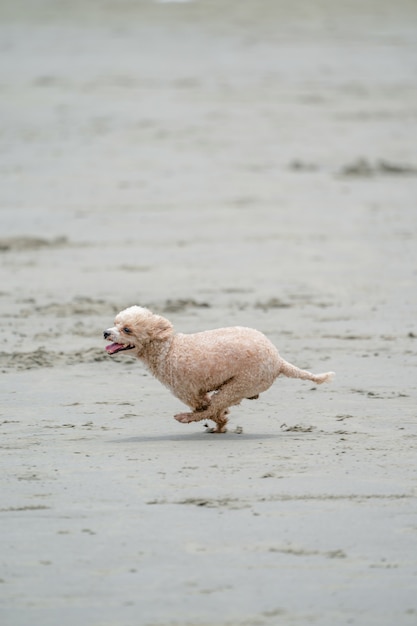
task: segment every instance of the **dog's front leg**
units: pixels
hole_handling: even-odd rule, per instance
[[[174,417],[176,420],[182,423],[187,423],[196,422],[201,420],[205,418],[205,417],[204,413],[206,409],[202,408],[191,412],[176,414]]]
[[[205,415],[198,415],[208,410],[211,402],[210,397],[205,391],[201,391],[197,396],[191,399],[187,399],[186,404],[192,408],[193,412],[181,413],[174,416],[176,420],[182,423],[189,423],[197,421],[204,419]]]

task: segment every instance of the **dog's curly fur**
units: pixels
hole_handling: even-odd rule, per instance
[[[225,432],[230,407],[238,404],[244,399],[255,399],[270,387],[279,375],[307,380],[320,384],[331,379],[334,373],[313,374],[298,368],[281,358],[275,346],[260,332],[254,329],[242,327],[229,327],[189,334],[176,333],[170,321],[142,307],[132,306],[120,312],[115,319],[114,326],[104,332],[104,337],[114,342],[105,348],[111,354],[124,350],[131,350],[143,361],[158,380],[171,390],[174,395],[191,408],[192,412],[174,415],[179,422],[186,423],[208,419],[217,423],[214,432]]]

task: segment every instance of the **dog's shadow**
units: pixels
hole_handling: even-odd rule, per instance
[[[210,442],[214,441],[217,443],[235,441],[250,441],[266,439],[271,439],[279,437],[280,433],[246,433],[242,432],[238,433],[232,431],[221,434],[210,433],[206,431],[184,434],[171,434],[147,435],[137,436],[113,440],[114,443],[139,443],[173,441],[199,441]]]

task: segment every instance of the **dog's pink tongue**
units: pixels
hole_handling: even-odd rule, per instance
[[[115,343],[113,343],[106,346],[105,349],[109,354],[113,354],[125,347],[121,344]]]

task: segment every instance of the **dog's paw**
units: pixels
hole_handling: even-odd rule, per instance
[[[215,434],[222,434],[228,432],[226,426],[227,421],[226,421],[222,423],[217,423],[215,427],[211,427],[206,423],[204,424],[205,430],[206,433]]]
[[[203,432],[210,434],[223,434],[227,432],[227,428],[225,427],[224,427],[220,429],[217,427],[209,427],[208,425],[204,425],[206,426],[206,430]]]
[[[197,421],[195,415],[192,413],[181,413],[176,415],[175,414],[174,418],[181,423],[189,423],[195,421]]]

